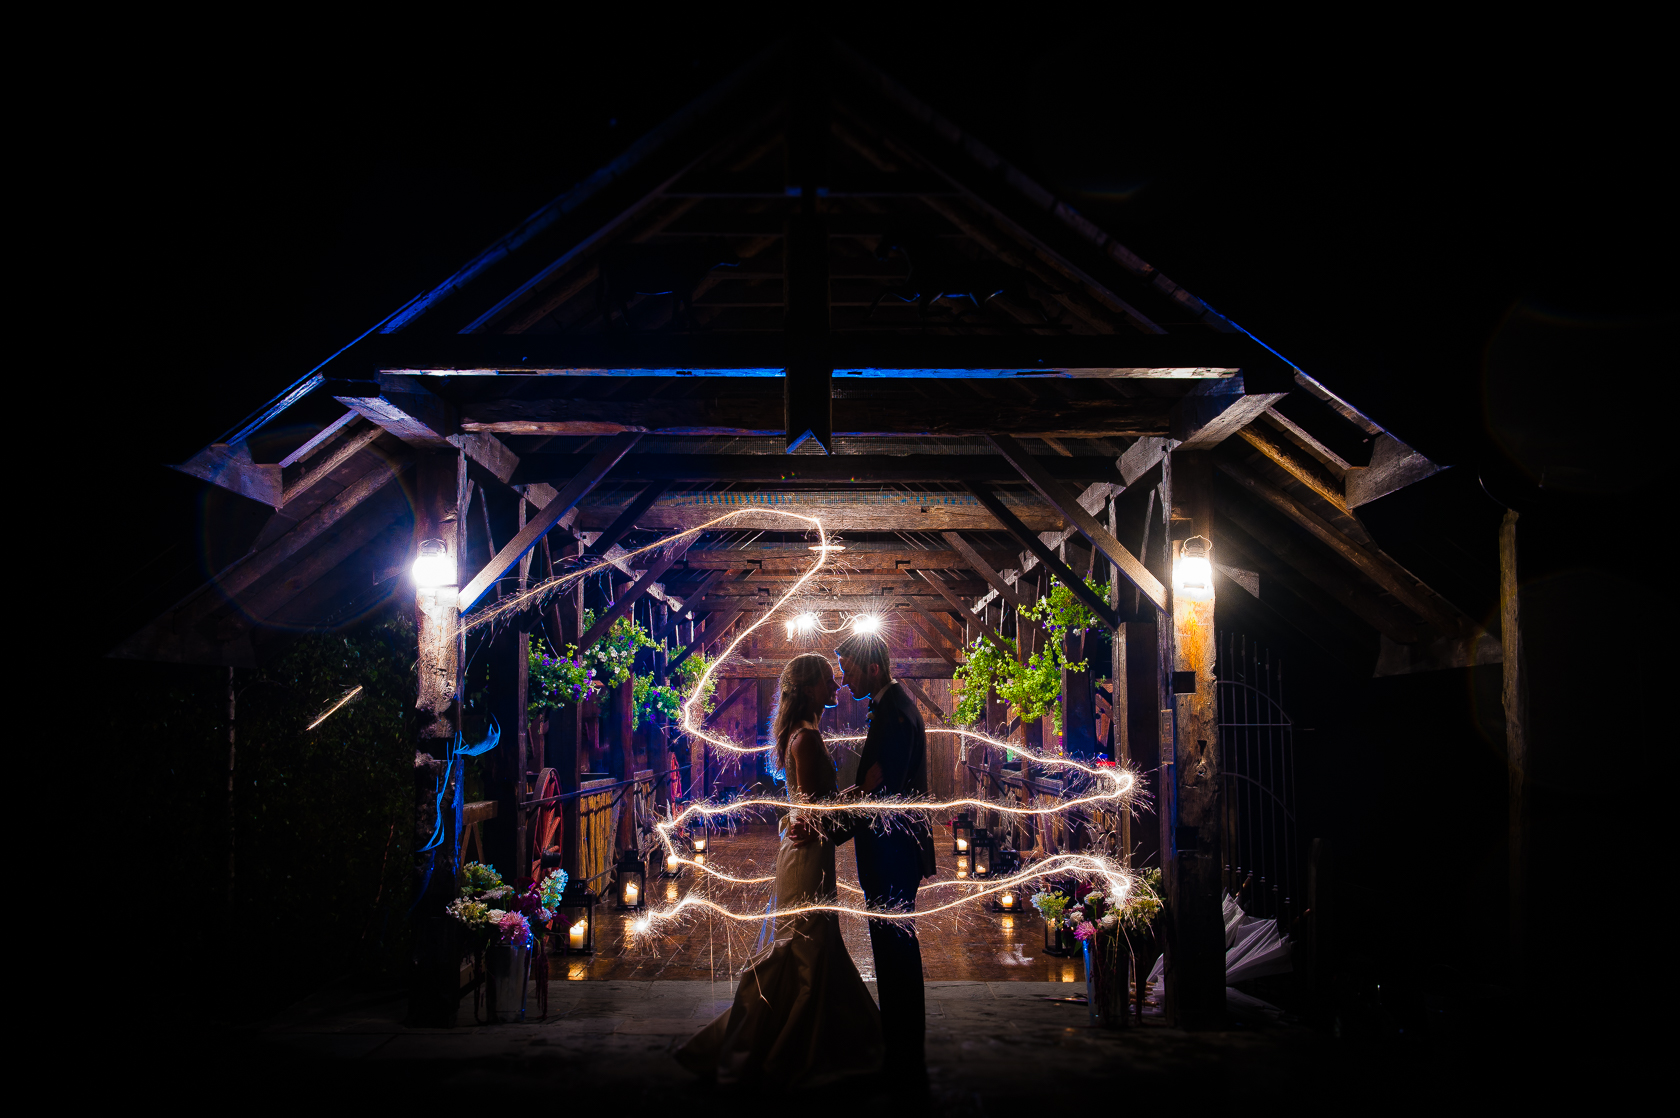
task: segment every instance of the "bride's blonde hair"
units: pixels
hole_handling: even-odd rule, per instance
[[[826,657],[812,652],[794,657],[785,667],[779,678],[779,694],[773,717],[772,731],[775,742],[778,767],[785,772],[788,743],[795,726],[820,716],[823,706],[804,692],[810,684],[833,680],[833,670]]]

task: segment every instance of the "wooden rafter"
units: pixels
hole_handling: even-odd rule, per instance
[[[628,432],[611,437],[604,449],[591,458],[589,465],[577,474],[528,520],[526,524],[460,592],[459,607],[462,612],[469,610],[497,580],[513,567],[568,512],[601,481],[617,462],[641,437],[640,433]]]
[[[1218,468],[1245,489],[1269,503],[1309,532],[1362,574],[1390,593],[1404,605],[1449,636],[1469,636],[1474,628],[1471,622],[1419,580],[1386,556],[1368,549],[1347,536],[1326,520],[1285,493],[1261,479],[1239,464],[1220,458]]]
[[[685,538],[663,549],[659,556],[627,591],[620,595],[617,601],[596,620],[591,627],[580,639],[578,645],[580,652],[588,650],[605,634],[618,619],[624,616],[658,579],[680,556],[689,539]]]
[[[1159,608],[1165,608],[1167,600],[1165,588],[1140,560],[1121,544],[1017,441],[1006,436],[993,436],[988,438],[1023,477],[1130,581]],[[1072,592],[1108,622],[1111,628],[1117,623],[1117,616],[1056,558],[1047,549],[1039,558],[1052,568],[1062,567],[1056,574]],[[985,491],[989,508],[996,500],[989,492],[970,486],[978,498]],[[1042,543],[1032,536],[1028,548],[1042,548]],[[1000,503],[992,511],[996,516],[1001,508]]]
[[[1082,577],[1066,566],[1052,548],[1048,546],[989,490],[972,483],[968,487],[988,508],[1009,533],[1032,552],[1069,591],[1112,629],[1120,623],[1118,613],[1086,586]],[[1164,595],[1159,583],[1133,558],[1133,562],[1154,585],[1157,594]],[[1144,594],[1150,593],[1145,585],[1134,580]],[[1124,552],[1116,540],[1113,547]],[[1099,529],[1106,536],[1106,529]]]

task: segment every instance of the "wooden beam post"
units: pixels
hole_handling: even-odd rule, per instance
[[[1128,622],[1120,622],[1111,633],[1110,692],[1112,750],[1112,758],[1121,769],[1130,767],[1131,755],[1129,736],[1130,706],[1127,682],[1127,652]],[[1122,864],[1130,867],[1132,854],[1130,811],[1123,810],[1117,813],[1117,843]],[[1111,566],[1108,593],[1109,604],[1119,616],[1120,607],[1119,572]],[[1118,538],[1118,513],[1116,501],[1111,497],[1107,508],[1109,531]]]
[[[1012,436],[999,435],[986,437],[1034,489],[1146,596],[1160,607],[1165,604],[1165,592],[1159,580],[1082,506],[1061,482],[1057,480]],[[1112,627],[1117,621],[1106,615],[1106,603],[1099,603],[1095,610]],[[1057,571],[1057,576],[1072,589],[1083,584],[1078,578],[1068,583],[1069,576]]]
[[[458,725],[459,628],[455,586],[416,590],[418,751],[436,759],[430,764],[416,766],[416,850],[426,844],[438,815],[432,799],[441,792],[445,804],[450,803],[458,771],[445,763]],[[432,850],[415,855],[415,902],[411,910],[415,948],[410,983],[409,1022],[422,1027],[452,1026],[459,999],[459,938],[444,910],[456,892],[453,836],[446,833]],[[415,542],[439,540],[450,560],[459,564],[464,536],[460,514],[466,479],[464,458],[453,449],[425,452],[418,455],[415,500]],[[455,825],[452,812],[444,812],[441,825],[447,830]],[[447,773],[447,783],[439,790],[434,784]]]
[[[980,503],[996,518],[1006,531],[1036,556],[1044,566],[1078,598],[1111,628],[1118,623],[1118,617],[1105,601],[1090,591],[1081,578],[1063,563],[1056,553],[1010,511],[988,487],[970,482],[967,487]],[[1139,569],[1159,593],[1159,583],[1139,565]],[[1147,593],[1147,588],[1140,583],[1139,587]],[[1077,508],[1077,502],[1070,502]]]
[[[1171,958],[1167,968],[1168,1010],[1177,1026],[1190,1029],[1219,1028],[1225,1021],[1225,944],[1222,896],[1221,792],[1214,608],[1213,596],[1197,601],[1175,593],[1171,595],[1172,777],[1172,869],[1167,900],[1172,925],[1168,939]],[[1173,456],[1168,506],[1172,511],[1174,558],[1186,537],[1212,538],[1212,462],[1204,452],[1176,452]]]
[[[611,437],[590,463],[532,516],[507,545],[460,590],[459,609],[468,610],[541,539],[594,488],[641,437],[640,432],[625,432]]]
[[[1526,971],[1525,943],[1527,866],[1526,834],[1527,826],[1526,780],[1528,700],[1520,618],[1517,511],[1507,509],[1499,531],[1501,631],[1503,654],[1502,702],[1505,716],[1508,780],[1508,861],[1510,970],[1514,985],[1523,985]]]
[[[826,454],[833,451],[832,358],[829,352],[830,314],[829,239],[823,195],[827,188],[829,123],[824,52],[818,50],[803,59],[793,79],[792,117],[788,131],[786,190],[800,199],[798,207],[787,223],[785,238],[785,309],[784,332],[788,364],[785,370],[784,401],[787,451],[791,453],[808,438],[815,438]]]

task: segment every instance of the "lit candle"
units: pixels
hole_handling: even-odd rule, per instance
[[[968,839],[959,837],[956,841],[956,847],[959,852],[965,852],[968,848]]]
[[[1013,909],[1015,902],[1014,894],[1006,892],[1000,896],[1000,902],[1003,908],[1008,909]]]
[[[700,836],[695,838],[693,842],[694,848],[697,852],[703,852],[706,848],[707,840],[705,836]]]
[[[625,882],[624,893],[624,902],[627,906],[636,904],[639,896],[639,887],[637,883],[633,881]]]
[[[582,950],[585,946],[585,938],[587,931],[587,920],[585,919],[571,926],[569,930],[569,945],[572,950]]]
[[[667,854],[667,873],[673,873],[677,872],[678,864],[678,856],[674,853]]]

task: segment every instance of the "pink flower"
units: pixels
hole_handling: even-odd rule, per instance
[[[1089,921],[1083,921],[1078,924],[1073,933],[1076,939],[1083,941],[1091,938],[1096,935],[1097,930],[1095,925]]]
[[[498,942],[517,946],[529,943],[531,936],[530,926],[525,916],[518,912],[507,912],[497,923]]]

